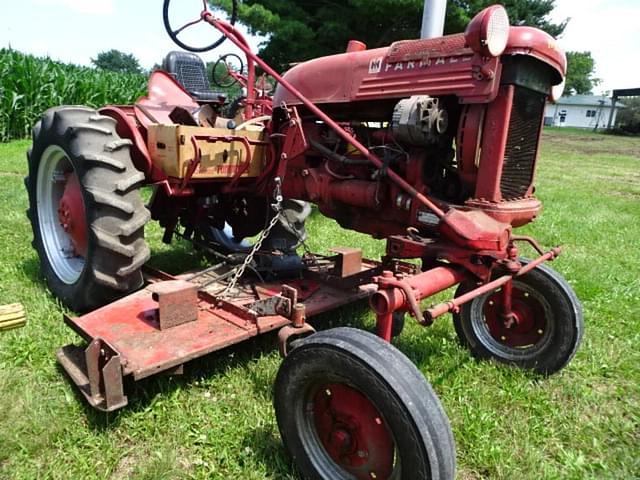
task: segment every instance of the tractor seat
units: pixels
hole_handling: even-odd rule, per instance
[[[163,70],[171,74],[197,102],[204,103],[225,101],[226,95],[222,92],[213,91],[208,80],[205,64],[199,56],[193,53],[180,51],[171,51],[165,58],[163,62]]]

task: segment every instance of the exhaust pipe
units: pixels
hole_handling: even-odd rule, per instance
[[[443,35],[444,29],[444,24],[446,12],[447,0],[425,0],[421,32],[421,38],[424,39],[439,37]]]

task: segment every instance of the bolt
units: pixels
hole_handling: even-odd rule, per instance
[[[327,396],[331,396],[331,392],[328,388],[327,390],[326,388],[325,393]]]
[[[370,477],[373,479],[377,479],[377,474],[376,476],[375,472],[370,472]]]
[[[494,301],[492,300],[491,300],[488,302],[490,306],[493,306],[494,305]]]
[[[66,182],[66,177],[64,173],[58,170],[55,170],[52,175],[52,181],[55,183],[62,183]]]
[[[360,458],[364,458],[367,457],[367,453],[366,452],[362,450],[358,450],[357,452],[357,456]]]
[[[378,417],[377,416],[374,420],[377,425],[381,425],[382,424],[382,420]]]
[[[525,297],[529,297],[531,295],[527,292],[525,292],[524,295]]]
[[[542,329],[538,329],[537,333],[540,335],[542,335],[544,333]]]

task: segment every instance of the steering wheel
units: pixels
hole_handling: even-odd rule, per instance
[[[237,54],[229,53],[220,57],[214,64],[212,72],[212,80],[215,85],[222,88],[227,88],[232,86],[239,81],[237,75],[242,75],[244,71],[244,64],[241,58]],[[231,72],[237,74],[233,75]]]
[[[187,51],[196,52],[203,52],[211,50],[220,45],[226,38],[223,34],[222,36],[213,43],[204,47],[194,47],[186,44],[179,39],[178,36],[182,31],[203,21],[204,19],[204,13],[209,11],[208,0],[202,0],[203,4],[203,11],[198,19],[185,24],[179,28],[174,30],[171,26],[169,18],[169,6],[172,0],[164,0],[163,7],[163,20],[164,26],[170,38],[179,46]],[[229,23],[233,25],[236,21],[237,17],[238,4],[237,0],[232,0],[232,8],[231,17]]]

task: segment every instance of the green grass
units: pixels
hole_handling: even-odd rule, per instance
[[[573,362],[559,374],[545,380],[515,369],[474,361],[457,343],[449,318],[444,318],[428,330],[410,323],[395,344],[415,362],[435,387],[450,418],[457,443],[458,478],[463,479],[640,479],[640,140],[579,132],[547,131],[538,174],[538,194],[546,205],[541,219],[520,231],[533,234],[545,245],[565,244],[565,253],[552,265],[571,282],[584,305],[586,328],[583,344]],[[129,388],[130,405],[119,413],[104,416],[88,408],[55,364],[55,348],[78,339],[61,321],[63,310],[41,282],[37,258],[30,245],[31,231],[24,214],[28,202],[23,185],[27,140],[0,145],[0,245],[0,304],[20,301],[26,305],[29,321],[24,329],[0,334],[0,478],[104,478],[121,479],[226,478],[269,479],[295,478],[294,470],[280,443],[272,409],[272,385],[279,363],[273,335],[260,338],[191,363],[184,377],[157,377]],[[315,214],[309,226],[311,248],[325,252],[332,245],[361,245],[367,256],[378,257],[384,245],[365,236],[341,230],[333,222]],[[161,246],[158,228],[148,229],[157,265],[174,269],[203,263],[186,245]],[[372,317],[356,306],[320,318],[323,324],[372,325]]]

